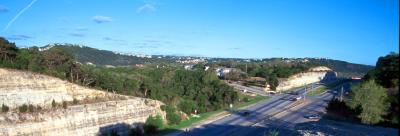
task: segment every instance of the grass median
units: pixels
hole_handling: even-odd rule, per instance
[[[308,94],[305,95],[310,96],[315,96],[323,93],[330,89],[331,89],[346,82],[351,81],[348,79],[341,79],[337,81],[335,81],[335,82],[320,86],[313,90],[306,93]]]

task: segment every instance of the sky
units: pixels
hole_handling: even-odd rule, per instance
[[[174,55],[188,55],[210,57],[258,58],[285,57],[319,57],[335,59],[361,64],[374,65],[379,57],[399,50],[399,0],[394,0],[0,0],[0,36],[16,43],[18,47],[41,46],[54,43],[66,43],[77,44],[107,50],[147,54]]]

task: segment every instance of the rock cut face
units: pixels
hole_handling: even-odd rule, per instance
[[[96,98],[102,98],[111,95],[105,92],[92,89],[73,84],[67,81],[52,77],[31,72],[21,71],[17,70],[5,69],[0,68],[0,104],[4,104],[12,108],[20,106],[24,104],[33,104],[31,105],[46,107],[50,106],[53,100],[58,103],[65,101],[73,101],[73,99],[81,100],[85,99]]]
[[[282,91],[297,87],[303,86],[303,85],[322,81],[322,82],[326,81],[328,82],[337,78],[337,73],[326,67],[321,66],[319,67],[315,67],[306,72],[300,73],[293,75],[286,79],[281,80],[277,88],[277,91]]]
[[[6,69],[0,68],[0,106],[3,104],[9,106],[12,110],[5,112],[0,112],[0,136],[32,135],[49,136],[59,135],[89,136],[108,134],[112,131],[117,131],[119,135],[127,135],[132,126],[139,126],[143,124],[149,116],[160,115],[165,118],[165,113],[159,107],[164,104],[155,100],[135,97],[131,97],[114,94],[81,86],[56,78],[31,72]],[[52,108],[51,104],[53,100],[58,103],[66,101],[94,99],[100,98],[112,98],[99,101],[93,101],[89,103],[81,103],[69,105],[65,107]],[[17,107],[24,104],[45,107],[46,109],[30,112],[19,112]]]

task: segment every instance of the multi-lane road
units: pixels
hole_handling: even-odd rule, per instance
[[[217,135],[219,136],[230,135],[228,136],[237,135],[263,135],[273,130],[275,131],[279,131],[280,135],[285,134],[289,135],[294,132],[291,131],[296,124],[311,121],[313,121],[304,117],[305,116],[313,114],[323,114],[327,103],[334,95],[331,90],[315,97],[307,97],[303,99],[295,101],[296,100],[292,100],[300,95],[284,94],[279,94],[274,96],[269,100],[244,109],[248,114],[243,114],[243,112],[237,112],[208,124],[201,125],[194,128],[190,128],[189,132],[178,133],[175,135],[207,136],[213,136]],[[307,90],[302,88],[294,91],[301,95]],[[318,85],[314,85],[316,88]]]

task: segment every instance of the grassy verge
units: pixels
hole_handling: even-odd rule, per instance
[[[347,79],[343,79],[339,80],[329,84],[323,85],[311,91],[310,91],[305,95],[310,96],[315,96],[323,93],[330,89],[334,88],[335,87],[348,81],[350,80]]]
[[[164,135],[175,131],[189,126],[193,124],[197,123],[203,120],[207,119],[212,116],[223,112],[226,109],[220,109],[220,110],[203,113],[199,114],[199,117],[191,117],[187,120],[185,120],[176,125],[170,125],[160,131],[159,135]],[[267,96],[262,96],[258,95],[250,99],[248,100],[250,101],[239,103],[236,107],[237,109],[242,108],[259,102],[264,100],[268,100],[270,98]]]

